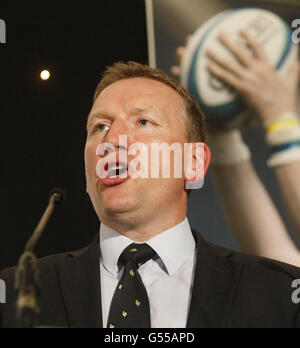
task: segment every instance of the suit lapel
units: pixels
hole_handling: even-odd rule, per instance
[[[204,240],[198,232],[194,231],[193,232],[197,248],[197,256],[193,288],[187,323],[187,328],[216,327],[225,327],[227,323],[229,314],[236,290],[242,269],[242,266],[230,260],[229,257],[232,252],[212,245]],[[81,327],[85,328],[92,327],[103,328],[102,315],[100,280],[100,262],[99,233],[87,249],[82,252],[71,254],[71,258],[56,264],[56,269],[68,321],[70,327]]]
[[[99,238],[99,234],[98,234],[88,248],[66,261],[57,264],[56,268],[67,315],[68,320],[70,327],[76,327],[89,328],[87,327],[97,328],[102,327],[102,312],[101,303],[100,280],[100,259]]]
[[[187,323],[187,328],[216,327],[225,327],[228,320],[229,311],[230,311],[242,269],[242,267],[227,258],[233,253],[228,250],[214,246],[204,240],[198,232],[193,231],[197,247],[197,256],[195,272],[192,295]]]

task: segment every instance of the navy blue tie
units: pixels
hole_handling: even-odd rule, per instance
[[[148,295],[139,273],[138,268],[156,255],[155,251],[148,244],[141,244],[131,243],[122,253],[119,258],[118,262],[119,270],[124,265],[123,275],[117,286],[112,299],[107,326],[109,328],[151,328],[150,309]]]

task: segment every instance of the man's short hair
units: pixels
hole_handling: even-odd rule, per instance
[[[180,94],[183,100],[183,104],[185,108],[187,137],[188,141],[193,142],[205,142],[207,133],[205,121],[205,117],[198,104],[195,98],[174,79],[161,70],[152,68],[146,65],[140,64],[136,62],[130,61],[126,63],[122,62],[118,62],[106,68],[102,78],[97,87],[94,96],[94,101],[104,89],[113,83],[123,79],[138,77],[151,79],[159,81],[170,87],[179,94]]]

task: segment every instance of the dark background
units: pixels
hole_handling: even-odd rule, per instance
[[[59,5],[52,2],[8,2],[0,5],[0,18],[6,21],[7,33],[6,44],[0,44],[0,101],[2,158],[1,164],[0,269],[16,264],[26,242],[36,225],[48,202],[48,192],[54,187],[64,187],[68,193],[68,201],[65,206],[57,209],[37,247],[38,256],[79,248],[86,245],[98,230],[99,223],[85,190],[84,164],[85,122],[91,107],[93,94],[105,66],[117,61],[135,60],[143,63],[147,63],[147,49],[144,0],[102,0],[97,2],[70,2],[68,6],[62,0]],[[40,79],[39,74],[45,68],[51,71],[52,77],[46,83]]]

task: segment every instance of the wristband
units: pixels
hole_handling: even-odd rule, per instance
[[[288,150],[295,147],[300,147],[300,140],[296,140],[298,141],[292,141],[294,142],[287,143],[280,145],[275,146],[271,148],[272,155],[273,154],[274,154],[284,151]]]
[[[296,114],[292,112],[288,112],[267,119],[264,123],[266,130],[266,141],[270,148],[272,154],[266,164],[270,167],[275,167],[277,166],[295,162],[300,161],[300,123],[298,118]]]
[[[248,147],[244,142],[240,131],[236,129],[220,133],[208,134],[208,144],[211,150],[212,157],[211,162],[218,165],[231,165],[239,163],[250,159],[251,155],[250,151]]]
[[[271,156],[267,162],[268,167],[275,167],[281,165],[283,165],[295,162],[300,161],[300,146],[295,146],[283,151],[279,152],[276,153]]]
[[[271,116],[267,118],[263,121],[263,124],[266,130],[270,125],[279,121],[279,122],[283,120],[291,119],[295,119],[295,118],[299,120],[298,116],[296,112],[285,112],[280,114]]]
[[[266,143],[271,147],[297,141],[300,140],[300,127],[296,127],[288,130],[283,130],[275,132],[267,133],[266,136]]]
[[[300,123],[297,117],[292,117],[294,118],[288,118],[284,119],[274,122],[267,127],[266,131],[267,133],[271,133],[285,130],[289,130],[291,129],[300,127]]]

